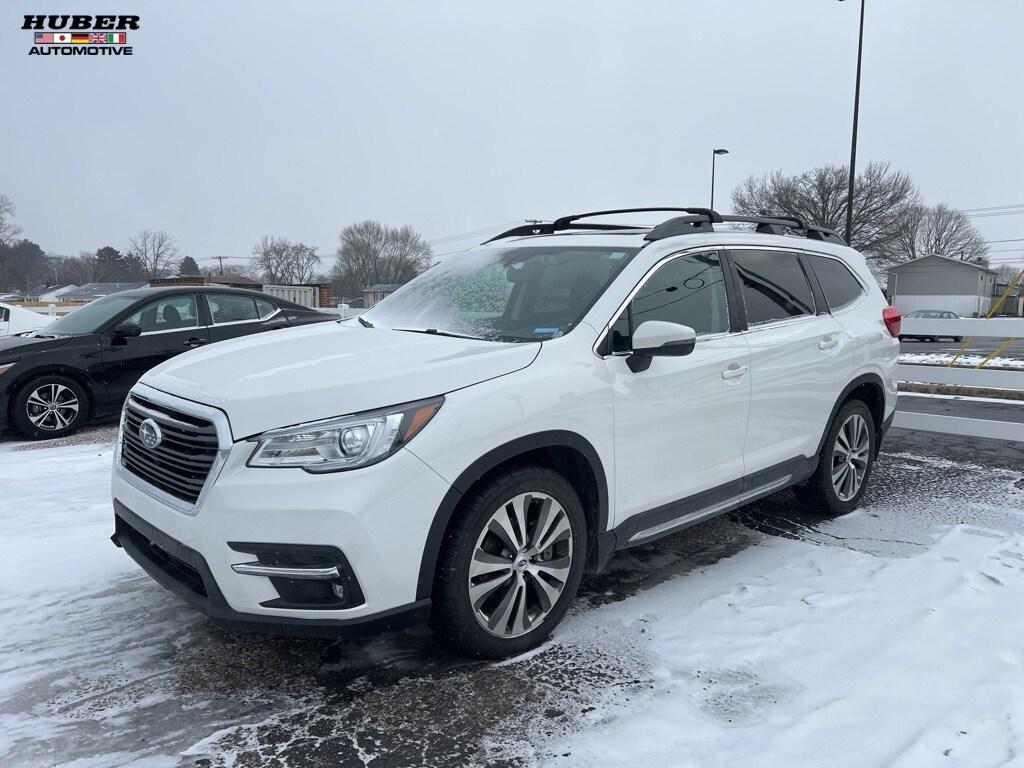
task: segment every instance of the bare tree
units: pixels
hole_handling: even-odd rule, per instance
[[[845,217],[848,194],[847,167],[838,165],[825,165],[797,175],[785,175],[780,170],[760,177],[750,176],[732,193],[733,207],[738,213],[748,215],[789,215],[836,230],[845,237]],[[891,169],[887,162],[870,163],[857,178],[853,210],[852,245],[871,259],[884,263],[900,260],[894,246],[904,230],[908,212],[918,205],[919,194],[908,174]]]
[[[152,278],[163,277],[173,272],[178,251],[175,241],[168,233],[162,230],[158,231],[142,230],[129,239],[128,255],[142,263],[148,276]]]
[[[406,282],[431,265],[432,252],[430,246],[409,226],[393,228],[372,220],[367,220],[347,227],[340,232],[337,260],[331,272],[331,279],[337,293],[342,296],[355,296],[365,287],[375,284],[398,284]]]
[[[312,282],[321,260],[313,247],[300,243],[292,243],[289,239],[265,236],[253,247],[253,265],[270,284],[299,284]]]
[[[22,232],[21,228],[14,224],[13,219],[15,212],[15,207],[13,201],[6,195],[0,192],[0,246],[8,246],[13,244],[18,235]]]
[[[979,263],[986,262],[987,247],[983,238],[963,211],[943,204],[932,206],[915,205],[907,212],[904,230],[895,244],[898,255],[904,259],[912,259],[927,255],[939,255]]]

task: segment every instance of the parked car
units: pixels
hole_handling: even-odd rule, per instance
[[[820,512],[845,513],[858,506],[896,405],[899,312],[888,305],[861,256],[831,232],[795,220],[722,216],[708,209],[664,209],[678,214],[651,229],[590,222],[602,211],[516,228],[428,270],[356,319],[229,342],[155,367],[133,388],[124,409],[112,483],[116,542],[154,578],[217,621],[241,628],[331,635],[428,619],[445,641],[470,654],[499,658],[540,644],[564,616],[585,571],[603,570],[613,552],[657,539],[791,486]],[[756,232],[718,226],[739,221],[755,223]]]
[[[19,306],[0,302],[0,337],[29,332],[40,329],[52,321],[50,317]]]
[[[961,319],[959,315],[952,311],[940,310],[918,310],[908,313],[903,317],[909,319],[913,318],[930,319]],[[936,336],[927,336],[902,334],[898,337],[900,341],[911,339],[925,341],[937,341],[942,337]],[[951,340],[958,343],[963,341],[963,336],[948,336]]]
[[[183,352],[215,342],[283,327],[333,320],[331,316],[253,291],[210,287],[142,288],[113,294],[85,305],[29,335],[0,338],[0,433],[9,427],[32,439],[61,437],[78,429],[90,418],[117,413],[130,389],[148,369]]]

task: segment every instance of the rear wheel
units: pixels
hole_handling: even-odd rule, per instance
[[[12,422],[17,431],[30,439],[44,439],[61,437],[76,431],[87,419],[89,407],[88,397],[83,387],[72,379],[58,375],[45,375],[27,382],[18,392],[12,406]]]
[[[562,619],[580,584],[586,551],[586,524],[581,503],[573,487],[559,474],[546,468],[529,466],[513,469],[486,482],[467,497],[445,539],[435,582],[432,625],[442,638],[457,649],[471,655],[496,658],[522,652],[540,644]]]
[[[847,403],[841,408],[829,430],[816,470],[806,485],[795,488],[796,495],[805,503],[831,514],[841,514],[849,512],[856,508],[863,494],[869,479],[874,460],[876,435],[873,417],[866,404],[858,399]]]

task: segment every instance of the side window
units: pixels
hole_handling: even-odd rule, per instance
[[[862,296],[864,292],[862,285],[845,265],[840,260],[819,256],[807,256],[809,262],[817,277],[829,306],[832,311],[840,310],[854,302]]]
[[[738,250],[730,253],[739,275],[748,324],[752,326],[759,324],[805,315],[813,315],[815,310],[811,289],[796,254],[775,251]]]
[[[206,294],[214,324],[220,324],[232,322],[249,321],[259,319],[256,306],[256,302],[251,296],[226,294]]]
[[[702,253],[674,258],[656,271],[637,293],[624,312],[611,327],[612,351],[625,351],[631,348],[631,334],[642,323],[649,320],[667,321],[692,327],[699,335],[729,331],[728,306],[723,270],[717,253]]]
[[[198,323],[198,317],[194,295],[180,295],[157,300],[146,305],[122,321],[139,325],[143,333],[147,333],[196,327]]]
[[[256,299],[257,312],[260,319],[265,318],[275,313],[278,308],[275,304],[267,300],[261,299]]]
[[[9,310],[5,307],[0,307],[0,322],[7,322],[9,319]]]

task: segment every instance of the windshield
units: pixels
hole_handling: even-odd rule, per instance
[[[96,331],[120,313],[138,301],[138,296],[122,296],[117,294],[98,299],[72,311],[67,315],[45,326],[37,335],[76,335],[92,333]]]
[[[498,341],[536,341],[561,336],[572,329],[639,248],[567,247],[480,248],[450,259],[431,268],[360,316],[377,327],[459,335]]]

